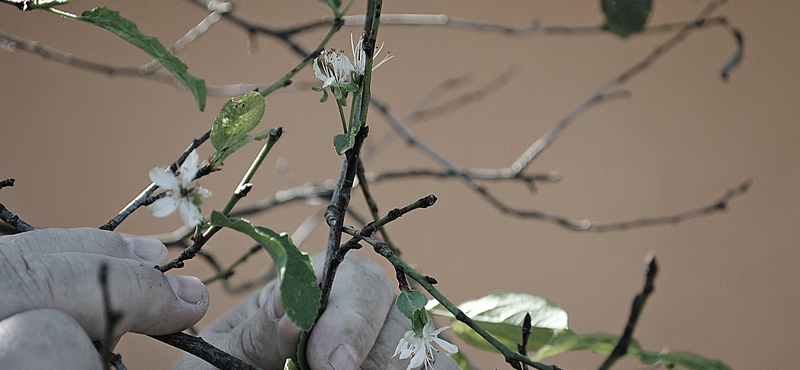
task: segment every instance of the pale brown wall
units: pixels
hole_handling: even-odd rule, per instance
[[[674,213],[706,205],[749,177],[755,182],[750,192],[734,201],[727,212],[670,226],[650,227],[623,232],[577,233],[546,223],[503,216],[456,181],[402,181],[372,186],[384,211],[433,192],[440,198],[435,207],[403,217],[388,229],[405,251],[404,257],[440,280],[440,289],[457,302],[498,289],[529,292],[548,297],[567,310],[575,332],[621,332],[633,296],[641,288],[644,256],[654,251],[662,264],[656,290],[635,333],[646,349],[690,350],[722,360],[735,369],[796,367],[800,276],[797,271],[800,207],[797,158],[800,153],[798,47],[800,3],[792,1],[730,2],[719,12],[745,33],[746,59],[727,84],[716,73],[735,49],[731,37],[718,27],[697,32],[628,85],[632,98],[613,101],[588,111],[531,166],[530,172],[560,170],[564,179],[533,194],[517,184],[487,184],[503,199],[519,206],[559,213],[573,218],[612,221]],[[0,177],[16,177],[18,186],[0,191],[0,202],[39,227],[95,226],[103,223],[148,184],[147,170],[171,160],[192,138],[207,130],[225,97],[209,98],[207,112],[198,113],[188,93],[168,85],[132,78],[116,78],[85,72],[25,52],[0,52]],[[456,29],[382,26],[379,38],[396,57],[377,71],[373,91],[403,115],[436,83],[454,75],[471,74],[473,89],[516,64],[521,74],[500,92],[452,114],[412,127],[421,138],[461,166],[503,167],[590,94],[646,54],[669,36],[638,37],[625,41],[607,35],[514,37]],[[272,165],[279,156],[287,159],[298,183],[334,177],[339,161],[329,143],[339,127],[333,103],[318,104],[319,95],[304,89],[271,95],[262,127],[283,126],[286,132],[256,179],[249,201],[270,195],[283,186]],[[267,37],[258,38],[260,53],[247,57],[246,34],[224,21],[178,56],[209,83],[272,82],[293,66],[297,59]],[[41,12],[21,13],[5,5],[0,8],[0,29],[92,60],[132,66],[148,61],[144,54],[98,29]],[[438,13],[521,26],[536,18],[545,24],[584,25],[602,22],[596,2],[524,1],[386,1],[384,13]],[[105,4],[137,22],[143,31],[170,43],[203,17],[203,10],[187,2],[110,1]],[[326,14],[323,4],[309,0],[277,2],[238,1],[236,10],[268,25],[291,25]],[[177,353],[143,337],[129,334],[118,348],[130,369],[164,368]],[[223,172],[202,181],[215,195],[206,206],[221,208],[258,147],[229,159]],[[372,170],[434,167],[434,163],[395,140],[368,168]],[[259,224],[290,233],[316,208],[303,204],[253,218]],[[657,23],[689,19],[706,4],[700,1],[659,1],[652,18]],[[144,211],[136,214],[118,230],[131,233],[167,232],[180,225],[178,216],[158,221]],[[251,243],[225,234],[210,246],[229,262]],[[591,354],[570,354],[553,360],[566,369],[595,368],[603,359]],[[210,318],[237,302],[213,287]],[[484,368],[504,367],[501,357],[466,350]],[[302,247],[309,251],[321,251],[326,233],[317,229]],[[257,257],[234,279],[238,281],[269,264],[266,256]],[[389,131],[384,121],[372,115],[372,138]],[[64,8],[78,12],[102,2],[77,1]],[[321,31],[298,38],[307,47],[317,44]],[[340,33],[330,44],[348,49],[347,32]],[[210,271],[198,262],[188,271],[206,277]],[[316,83],[310,71],[301,73],[296,82]],[[624,362],[619,369],[637,369],[636,362]],[[353,204],[364,213],[363,201],[357,196]]]

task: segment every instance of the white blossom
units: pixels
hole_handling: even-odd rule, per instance
[[[352,34],[351,35],[351,47],[353,54],[353,64],[345,54],[343,50],[330,49],[322,51],[314,61],[312,68],[316,77],[323,81],[323,89],[330,86],[339,87],[345,87],[349,84],[354,82],[353,73],[357,76],[363,76],[366,66],[366,54],[363,49],[363,34],[359,39],[358,43],[354,46]],[[371,69],[374,70],[394,56],[389,55],[376,65]],[[379,54],[384,44],[382,44],[375,54]]]
[[[199,158],[194,149],[187,157],[180,168],[180,182],[168,169],[161,167],[153,168],[149,173],[150,180],[165,191],[166,195],[152,203],[148,208],[155,217],[165,217],[179,209],[182,220],[187,226],[194,227],[202,222],[202,218],[198,204],[200,197],[210,197],[211,192],[195,183],[194,179],[198,171],[204,164],[198,164]]]
[[[363,48],[363,44],[364,38],[363,33],[358,42],[354,47],[353,42],[352,32],[351,34],[351,48],[353,52],[354,60],[354,71],[358,74],[363,76],[366,66],[366,54]],[[381,65],[393,57],[395,55],[387,55],[382,61],[373,66],[372,70],[374,71],[376,69]],[[376,51],[374,55],[379,55],[383,47],[383,42],[380,48]]]
[[[340,50],[329,49],[331,50],[323,50],[315,60],[312,67],[316,77],[323,81],[323,89],[331,86],[342,87],[350,82],[350,75],[354,68],[348,57]]]
[[[422,336],[417,336],[413,330],[408,330],[400,341],[392,357],[399,355],[399,359],[412,358],[406,370],[410,370],[419,367],[424,363],[426,370],[432,369],[435,361],[434,356],[434,351],[439,352],[433,345],[434,343],[443,350],[448,353],[458,353],[458,347],[438,337],[438,334],[451,327],[447,326],[434,330],[433,321],[429,321],[424,325]]]

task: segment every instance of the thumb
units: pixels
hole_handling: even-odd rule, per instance
[[[251,295],[245,300],[216,319],[199,334],[203,339],[234,356],[257,366],[265,370],[282,369],[286,358],[294,356],[301,330],[290,321],[280,302],[279,285],[278,281],[272,281],[259,291]],[[173,365],[173,369],[213,369],[214,367],[191,355],[185,354]]]

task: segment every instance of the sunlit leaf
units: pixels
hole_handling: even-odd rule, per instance
[[[265,112],[265,105],[264,98],[256,92],[249,92],[237,100],[230,98],[223,106],[218,117],[215,118],[211,131],[210,140],[216,151],[212,157],[212,164],[221,163],[234,152],[254,139],[259,140],[259,136],[270,130],[263,131],[255,136],[247,134],[258,125]]]
[[[287,358],[283,369],[286,370],[298,370],[298,368],[294,362],[291,358]]]
[[[570,351],[587,350],[603,355],[609,355],[616,346],[619,340],[619,335],[600,333],[580,335],[575,334],[570,331],[565,331],[556,336],[549,344],[541,348],[537,354],[531,358],[535,361],[540,361],[547,358]],[[683,352],[675,352],[665,353],[644,351],[635,339],[631,339],[626,355],[628,357],[635,358],[648,365],[660,361],[669,369],[708,370],[731,370],[728,366],[717,360],[711,360],[693,353]]]
[[[155,38],[141,33],[135,23],[121,16],[119,12],[110,10],[104,7],[99,7],[82,13],[78,19],[100,27],[123,39],[143,51],[156,60],[175,77],[184,86],[192,93],[200,110],[204,110],[207,92],[205,81],[188,73],[188,67],[177,58],[170,54],[164,46]]]
[[[517,348],[517,344],[522,341],[522,326],[526,314],[530,314],[532,319],[532,327],[527,348],[532,351],[537,350],[549,342],[555,334],[568,328],[568,320],[566,312],[547,299],[532,294],[496,292],[479,299],[465,302],[459,305],[460,309],[475,322],[486,330],[509,348]],[[497,350],[465,324],[451,317],[455,333],[469,344],[481,349],[492,351]]]

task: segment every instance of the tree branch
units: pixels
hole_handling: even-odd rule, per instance
[[[115,216],[105,224],[99,227],[102,230],[107,230],[112,231],[131,214],[137,209],[145,204],[158,187],[155,183],[152,183],[147,187]],[[174,174],[180,166],[191,152],[198,147],[210,137],[210,131],[208,131],[198,138],[194,139],[192,142],[176,160],[169,166],[169,170]]]
[[[259,368],[245,362],[221,350],[205,341],[200,337],[196,337],[182,333],[174,333],[165,335],[150,335],[150,337],[194,355],[215,366],[220,369],[233,370],[258,370]]]
[[[642,292],[635,297],[633,301],[630,315],[623,334],[612,352],[606,360],[600,367],[599,370],[607,370],[620,358],[625,355],[632,339],[632,335],[641,313],[647,300],[654,289],[654,281],[658,271],[658,266],[654,255],[649,255],[646,272],[646,280]]]

